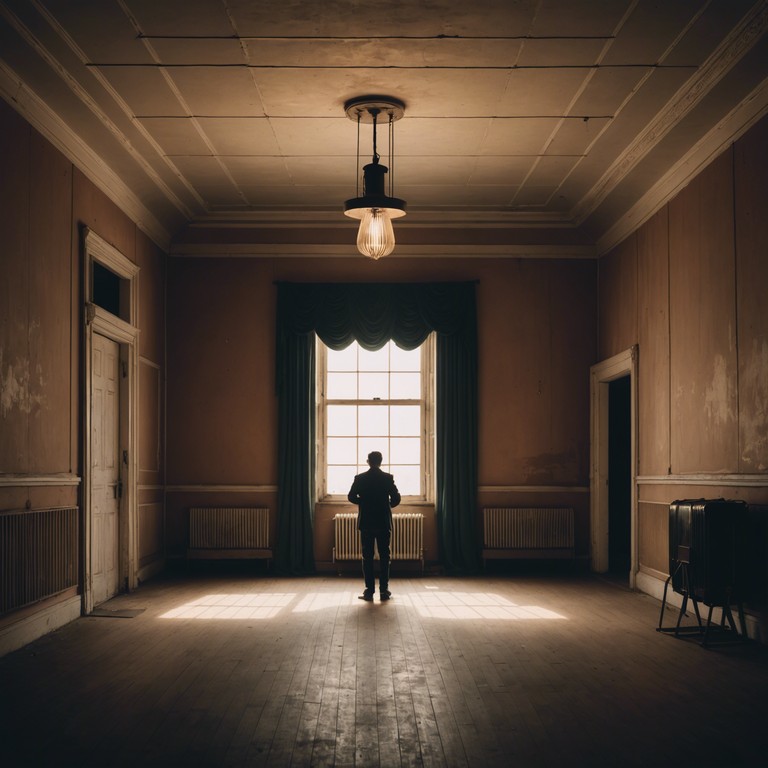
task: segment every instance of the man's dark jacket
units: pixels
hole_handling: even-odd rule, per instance
[[[391,509],[400,503],[401,497],[396,486],[392,475],[384,472],[379,467],[373,467],[366,472],[356,475],[348,496],[350,502],[359,506],[358,521],[358,530],[391,530]]]

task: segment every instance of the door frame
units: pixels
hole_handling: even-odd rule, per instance
[[[82,609],[85,614],[91,613],[94,607],[92,583],[92,480],[91,412],[93,336],[97,333],[119,344],[119,456],[123,491],[118,510],[118,563],[120,588],[128,590],[136,587],[138,582],[138,483],[137,460],[138,434],[137,430],[139,333],[138,325],[138,266],[86,226],[83,230],[83,291],[84,301],[83,346],[83,482],[83,586]],[[93,265],[95,261],[115,273],[125,282],[124,297],[126,320],[116,316],[93,303]]]
[[[608,476],[609,452],[608,419],[609,383],[626,375],[630,375],[630,464],[631,468],[630,535],[630,559],[629,588],[635,589],[638,567],[637,516],[637,382],[638,345],[634,346],[606,360],[599,362],[590,368],[590,543],[591,570],[603,574],[609,570],[609,539]]]

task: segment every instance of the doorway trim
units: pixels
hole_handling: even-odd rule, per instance
[[[599,362],[590,368],[590,540],[591,570],[600,573],[608,572],[609,565],[609,545],[608,470],[609,449],[608,440],[608,420],[609,382],[630,374],[630,464],[631,468],[630,533],[630,561],[629,588],[635,589],[638,568],[637,523],[637,376],[638,346],[634,346],[606,360]]]
[[[118,556],[119,582],[121,589],[134,589],[138,582],[138,530],[137,513],[138,381],[138,281],[139,267],[90,229],[84,226],[82,233],[84,258],[83,281],[84,310],[83,341],[84,392],[83,397],[83,588],[82,610],[84,614],[92,613],[94,606],[92,579],[92,452],[91,411],[93,335],[100,334],[119,344],[120,392],[120,432],[119,451],[123,492],[119,507],[118,535],[119,539]],[[124,301],[126,319],[122,319],[94,304],[93,263],[98,263],[112,271],[125,281]]]

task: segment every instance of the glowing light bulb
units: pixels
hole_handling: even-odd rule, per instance
[[[387,210],[380,208],[366,208],[360,221],[357,239],[357,246],[360,253],[375,260],[388,255],[395,249],[395,237],[391,219]]]

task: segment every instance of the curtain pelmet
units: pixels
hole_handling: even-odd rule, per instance
[[[401,348],[413,349],[421,345],[432,331],[437,332],[437,512],[440,543],[444,565],[455,570],[474,570],[479,562],[476,528],[477,444],[477,347],[475,283],[334,283],[278,283],[276,388],[279,399],[280,464],[278,569],[295,573],[313,570],[312,539],[312,491],[314,479],[314,333],[331,349],[343,349],[355,340],[367,350],[379,349],[392,338]]]

